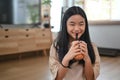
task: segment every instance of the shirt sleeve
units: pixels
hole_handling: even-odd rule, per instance
[[[94,44],[93,43],[93,48],[95,53],[96,61],[95,59],[95,64],[93,65],[94,75],[94,80],[96,80],[100,73],[100,58],[98,50],[96,45]]]
[[[56,51],[53,45],[53,43],[50,49],[49,63],[49,66],[52,80],[56,80],[55,79],[57,75],[57,74],[60,64],[58,60],[58,56]]]

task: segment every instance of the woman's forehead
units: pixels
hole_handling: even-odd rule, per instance
[[[69,21],[75,20],[84,21],[84,18],[80,15],[76,14],[78,15],[72,15],[72,16],[68,18],[68,22]]]

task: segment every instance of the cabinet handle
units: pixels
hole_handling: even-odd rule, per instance
[[[45,36],[45,34],[42,34],[42,36]]]
[[[10,36],[6,35],[5,34],[5,38],[8,38]]]
[[[29,37],[28,33],[26,36],[27,37]]]
[[[5,31],[8,31],[10,29],[5,29]]]
[[[29,29],[26,29],[26,31],[29,31]]]

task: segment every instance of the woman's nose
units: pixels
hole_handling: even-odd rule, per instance
[[[75,29],[74,27],[75,32],[79,32],[80,31],[80,27],[79,26],[75,26]]]

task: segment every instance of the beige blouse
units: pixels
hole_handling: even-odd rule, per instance
[[[83,66],[79,64],[77,63],[79,62],[76,62],[71,65],[71,69],[69,69],[65,76],[63,80],[86,80],[84,75],[83,72]],[[57,72],[61,64],[59,63],[58,58],[58,54],[52,44],[50,51],[49,62],[49,66],[52,77],[52,80],[56,80],[55,79],[57,75]],[[94,80],[96,80],[96,79],[98,76],[100,72],[100,57],[98,51],[98,50],[95,44],[93,44],[93,46],[95,53],[96,61],[95,59],[95,64],[93,65],[94,75]]]

